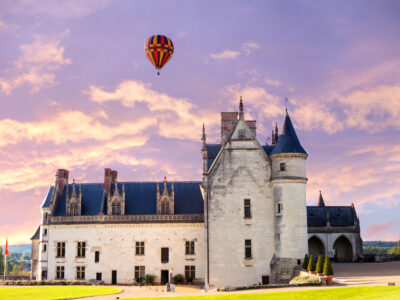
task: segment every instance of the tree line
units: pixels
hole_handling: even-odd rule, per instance
[[[0,247],[0,275],[3,275],[5,270],[6,275],[28,275],[30,274],[31,264],[31,258],[29,254],[25,253],[20,253],[14,252],[10,253],[10,255],[7,259],[6,265],[4,265],[4,253],[2,247]]]

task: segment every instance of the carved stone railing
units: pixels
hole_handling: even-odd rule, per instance
[[[321,227],[315,226],[317,227],[308,227],[308,233],[333,233],[331,232],[340,233],[357,233],[361,232],[358,230],[360,229],[355,226],[319,226]]]
[[[116,223],[200,223],[204,222],[204,214],[184,214],[162,215],[157,215],[151,214],[153,215],[96,215],[74,216],[52,216],[47,224],[80,224],[107,223],[111,224]]]

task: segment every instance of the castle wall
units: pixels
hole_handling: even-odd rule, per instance
[[[76,266],[85,266],[85,280],[96,279],[96,273],[102,273],[102,280],[107,284],[111,284],[111,270],[117,270],[117,279],[119,284],[133,283],[135,266],[145,266],[146,274],[156,274],[156,281],[160,282],[161,270],[168,270],[173,276],[179,273],[185,275],[185,265],[194,265],[196,269],[196,279],[203,282],[205,272],[204,263],[204,223],[180,223],[178,224],[110,224],[64,225],[48,225],[48,248],[47,252],[48,262],[47,279],[52,280],[56,278],[56,266],[65,266],[65,280],[76,280]],[[56,258],[57,242],[66,242],[65,258]],[[77,242],[86,242],[86,258],[77,258]],[[191,241],[195,240],[195,255],[185,255],[185,241]],[[145,255],[135,255],[135,241],[145,241]],[[161,263],[161,247],[169,247],[169,263]],[[100,261],[95,264],[95,251],[100,251]]]
[[[270,275],[269,265],[274,253],[273,204],[270,183],[270,164],[263,151],[255,140],[250,140],[250,133],[240,120],[235,132],[223,151],[212,175],[208,177],[209,200],[209,287],[237,286],[257,284],[262,282],[262,276]],[[244,218],[244,199],[251,199],[251,218]],[[252,259],[245,259],[245,239],[250,239],[252,247]],[[239,141],[238,130],[246,130],[240,134],[246,138]]]

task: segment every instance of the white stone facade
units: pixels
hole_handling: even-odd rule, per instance
[[[56,266],[64,266],[64,280],[77,280],[76,266],[85,266],[85,280],[96,279],[96,273],[101,273],[102,280],[107,284],[112,284],[112,271],[117,270],[117,284],[131,284],[134,279],[135,266],[145,266],[145,273],[155,275],[158,283],[161,278],[161,270],[168,270],[170,275],[185,274],[185,266],[195,266],[196,279],[203,281],[205,272],[204,265],[204,228],[202,223],[184,223],[172,224],[104,224],[70,225],[47,225],[48,231],[47,237],[42,235],[39,260],[46,263],[41,265],[41,269],[47,270],[47,280],[56,280]],[[86,254],[84,258],[77,258],[77,242],[86,242]],[[195,241],[195,254],[185,255],[185,241]],[[57,258],[57,242],[65,242],[65,257]],[[169,263],[161,263],[161,251],[164,247],[169,249]],[[144,255],[136,255],[136,242],[144,242]],[[95,251],[100,251],[99,262],[95,263]],[[47,251],[43,251],[43,244],[47,244]],[[41,279],[41,271],[36,278]]]

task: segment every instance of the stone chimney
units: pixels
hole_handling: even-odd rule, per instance
[[[224,143],[227,137],[231,131],[235,123],[237,122],[238,118],[238,112],[221,112],[221,144]]]
[[[109,168],[105,168],[104,179],[104,189],[107,193],[108,194],[110,192],[111,184],[116,182],[117,180],[117,175],[118,175],[117,171],[113,170]]]
[[[58,195],[61,195],[64,189],[64,186],[68,184],[68,181],[69,171],[64,169],[59,169],[57,170],[56,179],[56,185],[58,185]]]

